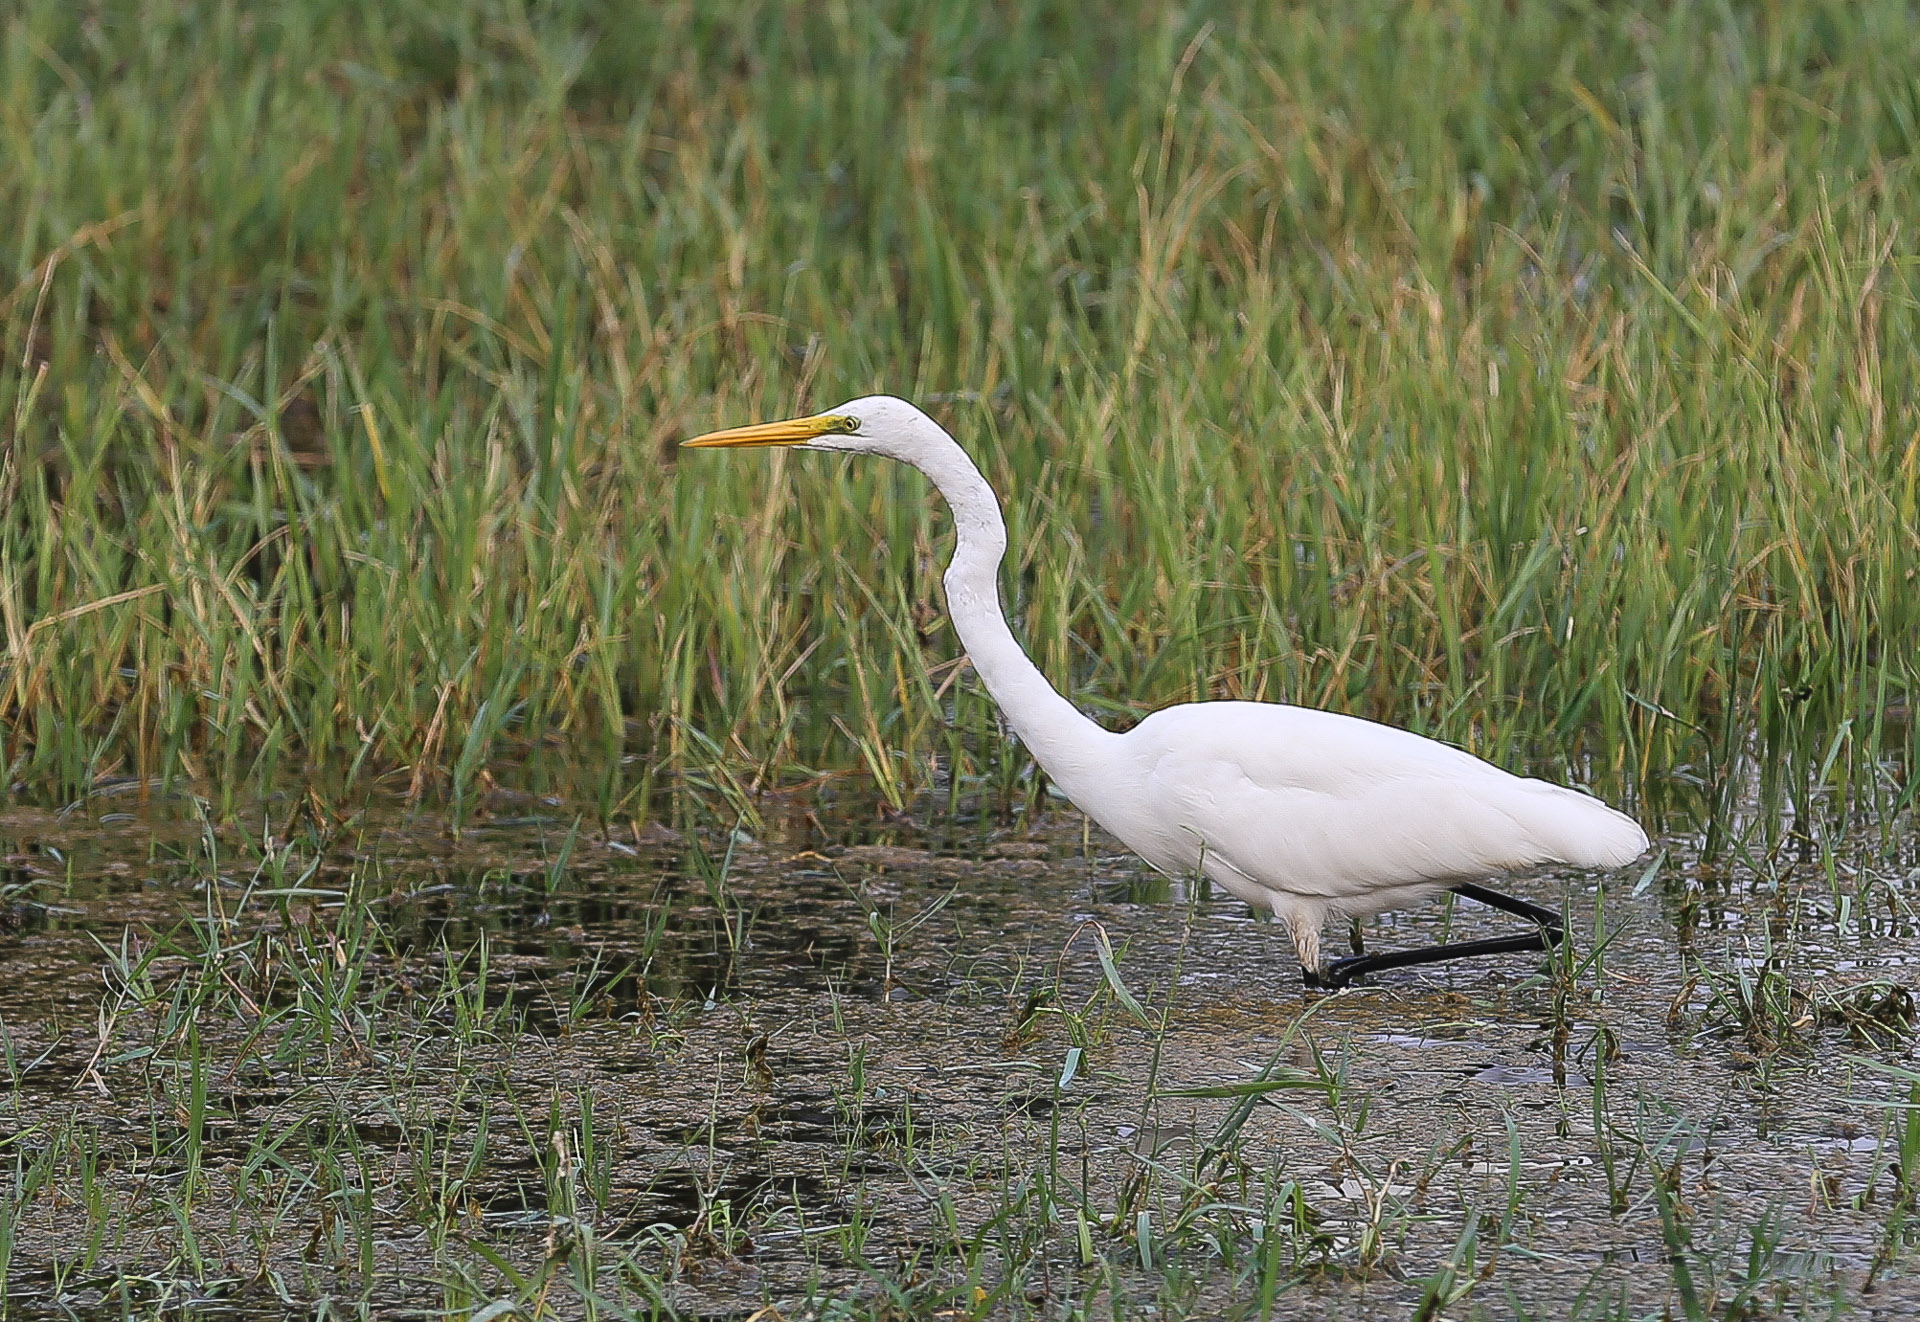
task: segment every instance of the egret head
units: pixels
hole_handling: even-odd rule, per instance
[[[939,442],[949,440],[936,423],[911,403],[891,396],[877,395],[854,399],[822,413],[783,421],[752,425],[713,432],[682,442],[685,447],[748,447],[777,446],[813,450],[876,454],[913,464]]]

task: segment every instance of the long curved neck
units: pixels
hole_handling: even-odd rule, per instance
[[[1046,680],[1012,635],[999,600],[997,572],[1007,546],[1006,530],[995,494],[975,465],[958,443],[946,437],[946,443],[912,461],[933,483],[951,507],[956,527],[956,548],[944,576],[950,616],[970,661],[1023,744],[1070,798],[1083,780],[1098,771],[1108,741],[1118,738],[1081,713]]]

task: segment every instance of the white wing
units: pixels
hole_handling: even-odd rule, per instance
[[[1123,738],[1128,769],[1140,772],[1132,790],[1116,796],[1112,813],[1082,804],[1156,866],[1176,873],[1206,861],[1208,873],[1253,903],[1273,903],[1287,897],[1356,914],[1393,908],[1446,884],[1554,862],[1597,867],[1622,865],[1648,846],[1637,823],[1589,796],[1541,781],[1517,777],[1450,746],[1365,720],[1307,709],[1259,703],[1217,702],[1171,707],[1144,720]],[[1267,894],[1250,894],[1240,878]]]

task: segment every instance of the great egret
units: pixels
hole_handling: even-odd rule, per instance
[[[1052,687],[1015,641],[1000,606],[996,574],[1008,542],[997,499],[978,469],[956,440],[916,407],[895,397],[856,398],[824,414],[709,433],[683,443],[690,447],[780,446],[882,456],[911,465],[928,477],[950,505],[958,537],[944,579],[950,616],[975,670],[1030,753],[1070,800],[1159,871],[1176,877],[1200,873],[1257,909],[1268,910],[1287,925],[1308,986],[1342,986],[1363,972],[1472,955],[1548,949],[1565,934],[1560,915],[1473,883],[1492,874],[1551,864],[1601,868],[1621,866],[1648,848],[1648,838],[1635,821],[1584,793],[1508,773],[1457,748],[1364,719],[1289,705],[1213,700],[1157,710],[1122,734],[1099,727]],[[1330,912],[1353,919],[1414,903],[1445,889],[1531,919],[1538,927],[1524,935],[1322,962],[1321,929]]]

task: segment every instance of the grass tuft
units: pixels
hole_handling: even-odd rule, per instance
[[[883,466],[709,458],[678,472],[675,438],[885,387],[928,404],[977,453],[1010,507],[1009,608],[1044,669],[1111,721],[1203,695],[1293,700],[1381,718],[1675,810],[1719,809],[1750,780],[1798,813],[1884,811],[1912,785],[1887,759],[1912,748],[1920,476],[1913,218],[1920,34],[1903,4],[1768,8],[1443,4],[1270,15],[1258,4],[902,8],[662,7],[644,23],[607,25],[591,5],[106,5],[31,0],[0,23],[0,200],[12,246],[0,284],[0,770],[19,795],[60,801],[120,779],[238,788],[305,778],[350,789],[380,777],[465,811],[495,783],[573,793],[624,819],[679,783],[727,796],[852,768],[897,804],[939,782],[1004,805],[1030,793],[981,692],[943,668],[957,649],[935,606],[944,521],[920,482]]]

